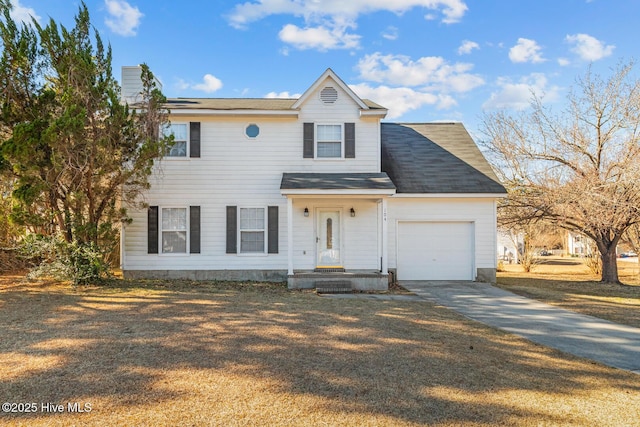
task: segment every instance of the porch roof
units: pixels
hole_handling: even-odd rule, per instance
[[[367,194],[390,195],[395,194],[396,188],[392,181],[386,173],[284,173],[282,179],[280,188],[283,195],[307,194]]]

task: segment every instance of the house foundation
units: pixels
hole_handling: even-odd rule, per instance
[[[123,270],[123,277],[127,279],[167,279],[165,280],[177,279],[203,281],[241,281],[264,282],[283,282],[287,281],[287,274],[286,270]]]

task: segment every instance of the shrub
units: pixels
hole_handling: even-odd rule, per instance
[[[588,254],[585,258],[585,263],[589,268],[593,274],[597,275],[601,275],[602,273],[602,261],[601,257],[597,254],[591,253],[592,254]]]
[[[28,235],[21,244],[21,254],[34,261],[36,265],[28,274],[29,278],[46,276],[59,280],[69,280],[75,285],[81,285],[100,280],[109,276],[109,266],[104,260],[104,256],[95,244],[75,241],[69,243],[60,236]]]

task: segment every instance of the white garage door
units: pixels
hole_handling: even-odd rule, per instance
[[[474,280],[473,267],[474,254],[473,245],[473,223],[469,222],[398,222],[398,238],[397,273],[399,280]]]

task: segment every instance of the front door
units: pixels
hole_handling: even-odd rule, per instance
[[[316,241],[317,243],[317,267],[334,267],[342,265],[341,250],[341,215],[340,210],[320,209],[317,216],[318,220]]]

